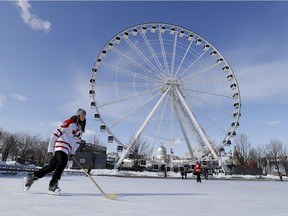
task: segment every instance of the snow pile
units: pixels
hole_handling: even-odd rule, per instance
[[[151,172],[145,171],[141,172],[129,171],[123,171],[104,169],[93,169],[90,174],[92,175],[99,176],[107,176],[128,177],[140,177],[145,178],[143,177],[158,178],[164,178],[164,174],[161,172]],[[226,175],[222,173],[221,174],[215,175],[210,175],[209,174],[208,179],[212,179],[219,180],[217,179],[226,180],[279,180],[279,176],[269,175],[264,176],[256,175]],[[170,171],[167,174],[167,178],[182,178],[180,172],[174,173],[176,172]],[[192,173],[188,173],[187,176],[188,179],[195,178],[197,177]],[[288,180],[288,176],[283,176],[283,180]]]
[[[0,160],[0,165],[7,165],[6,162]]]

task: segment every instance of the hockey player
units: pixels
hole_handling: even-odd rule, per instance
[[[48,153],[52,155],[52,157],[48,165],[45,166],[41,169],[32,173],[29,173],[24,179],[24,191],[29,190],[34,181],[45,176],[47,174],[53,171],[55,171],[49,184],[48,194],[54,194],[59,195],[61,190],[58,186],[58,182],[67,164],[68,158],[74,156],[75,152],[80,144],[82,133],[85,132],[86,118],[86,111],[80,108],[79,108],[75,115],[69,119],[64,121],[62,125],[58,127],[51,137],[48,148]]]

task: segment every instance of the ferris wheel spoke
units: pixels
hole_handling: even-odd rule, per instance
[[[186,68],[178,77],[179,80],[188,70],[189,72],[189,68],[190,69],[204,56],[207,51],[207,50],[203,52],[194,62],[189,65],[190,66]]]
[[[113,86],[118,87],[132,87],[130,88],[134,87],[145,88],[143,87],[148,88],[148,87],[152,88],[161,89],[159,88],[163,85],[161,83],[157,84],[158,83],[145,83],[129,82],[121,83],[117,82],[119,83],[113,82],[102,82],[100,81],[96,83],[96,86],[103,86],[101,87],[105,86],[109,87]]]
[[[153,65],[141,51],[134,43],[132,43],[130,39],[126,39],[127,42],[132,48],[144,61],[145,62],[149,65],[152,71],[155,71],[156,74],[160,74],[161,72],[160,70]],[[145,42],[147,43],[146,40]]]
[[[164,64],[166,74],[165,72],[166,77],[167,76],[169,76],[169,69],[168,65],[166,52],[165,49],[163,40],[161,31],[160,30],[156,31],[158,32],[158,35],[160,43],[161,51]]]
[[[203,107],[204,107],[215,110],[217,113],[221,112],[227,116],[231,116],[232,114],[232,112],[221,108],[222,101],[220,100],[217,102],[213,101],[209,102],[208,100],[208,102],[201,97],[197,97],[196,94],[193,98],[193,101],[188,99],[186,99],[186,101],[190,106],[191,107],[197,107],[196,102],[198,102],[199,106],[198,106],[200,110],[200,104],[202,108]]]
[[[142,75],[133,71],[126,69],[125,68],[116,66],[112,64],[108,64],[103,62],[102,64],[105,66],[106,66],[115,70],[115,72],[123,74],[134,77],[144,80],[156,81],[155,80],[155,78],[153,77]]]
[[[136,94],[129,95],[124,97],[115,99],[116,100],[111,101],[101,104],[100,104],[96,107],[101,108],[102,108],[109,105],[116,104],[120,102],[124,102],[123,101],[132,99],[146,94],[151,94],[151,93],[161,89],[162,88],[154,88],[156,89],[152,89]]]
[[[115,48],[114,47],[114,51],[129,62],[130,63],[142,71],[145,72],[146,75],[152,78],[156,78],[160,79],[162,78],[158,75],[160,74],[157,74],[153,73],[137,62],[132,59],[128,56],[124,54]]]
[[[226,134],[227,128],[225,128],[221,125],[217,123],[215,119],[217,116],[213,118],[214,117],[209,116],[206,112],[203,112],[201,108],[198,106],[194,104],[193,107],[193,108],[199,112],[197,113],[201,113],[202,117],[203,116],[212,124],[223,133],[224,136],[225,132]],[[219,112],[223,111],[223,113],[225,113],[228,117],[232,115],[231,113],[228,113],[224,110],[225,111],[221,110]],[[217,110],[216,108],[215,106],[215,110]]]
[[[182,90],[193,92],[198,93],[204,94],[217,96],[222,97],[226,97],[232,99],[233,99],[233,97],[229,95],[223,94],[218,92],[218,93],[213,92],[203,91],[192,89],[182,88]]]
[[[123,116],[114,122],[110,125],[109,126],[110,129],[114,127],[122,121],[126,119],[134,113],[144,107],[145,107],[145,105],[149,103],[153,100],[159,96],[160,92],[158,92],[158,93],[154,95],[145,101],[134,109],[133,109],[128,113]]]
[[[165,100],[164,106],[162,110],[161,117],[159,119],[158,124],[153,140],[153,145],[154,145],[159,136],[160,129],[161,125],[163,122],[163,120],[166,108],[167,107],[168,97],[166,97],[166,102]]]
[[[203,70],[201,70],[194,72],[191,74],[185,77],[185,79],[189,79],[197,76],[214,68],[218,65],[217,63],[213,65],[212,65],[202,69]],[[183,72],[182,76],[184,74]]]
[[[176,78],[177,76],[179,71],[184,61],[185,60],[188,53],[194,40],[191,40],[188,47],[187,48],[183,57],[182,58],[180,63],[176,71],[175,76]]]
[[[209,78],[210,79],[205,79],[205,81],[196,79],[191,77],[191,75],[188,79],[186,76],[184,80],[182,77],[181,82],[184,84],[188,86],[189,86],[193,85],[192,86],[196,84],[216,84],[221,82],[222,84],[223,82],[223,86],[227,81],[228,80],[224,78],[220,79],[216,79],[218,78],[213,79]]]
[[[177,34],[175,34],[174,39],[173,51],[172,55],[172,59],[170,72],[172,77],[174,76],[174,69],[175,59],[176,51],[177,45],[176,47],[177,43]]]
[[[165,78],[165,74],[164,70],[165,71],[160,62],[151,44],[150,45],[150,41],[147,38],[145,34],[141,34],[144,40],[147,47],[148,47],[149,51],[152,55],[153,58],[156,63],[156,64],[159,69],[160,70],[158,70],[162,78]]]

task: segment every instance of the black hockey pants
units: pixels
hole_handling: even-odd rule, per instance
[[[34,172],[34,176],[38,178],[42,178],[43,177],[47,174],[54,171],[54,173],[51,180],[49,184],[49,186],[52,186],[56,184],[61,178],[62,173],[66,166],[67,165],[68,157],[66,153],[62,151],[56,151],[54,155],[51,159],[48,165],[44,166],[43,168],[39,170]]]

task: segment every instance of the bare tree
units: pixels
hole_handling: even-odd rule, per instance
[[[288,155],[287,146],[283,146],[283,150],[280,156],[280,160],[285,170],[285,174],[288,175]]]
[[[4,132],[4,131],[1,127],[0,130],[0,148],[1,146],[1,142]]]
[[[20,157],[24,159],[28,159],[28,157],[30,157],[29,159],[35,160],[35,158],[33,152],[39,143],[40,141],[39,134],[32,134],[28,132],[19,132],[19,134],[17,136],[17,140],[20,156]]]
[[[134,168],[137,170],[138,168],[139,160],[146,158],[151,155],[153,150],[149,145],[146,140],[145,140],[140,137],[134,142],[134,143],[130,149],[129,154],[130,152],[130,157],[132,157],[133,163]]]
[[[250,165],[253,165],[263,170],[266,165],[267,167],[266,155],[265,150],[266,152],[266,146],[257,146],[256,148],[252,148],[250,152]]]
[[[105,144],[95,135],[94,136],[90,136],[86,141],[82,140],[80,146],[77,151],[84,152],[92,153],[96,151],[101,151],[101,152],[107,149]]]
[[[243,134],[239,134],[235,139],[235,144],[236,150],[235,148],[234,156],[236,163],[236,164],[241,165],[243,170],[243,174],[245,174],[245,167],[248,163],[251,149],[251,144],[248,138],[248,136],[242,133]]]
[[[248,159],[249,157],[247,164],[251,166],[249,167],[254,167],[254,168],[258,166],[257,150],[255,148],[251,148],[250,153],[249,151],[249,155]]]
[[[279,168],[280,160],[280,156],[282,153],[283,149],[283,145],[281,141],[274,139],[275,140],[271,140],[269,144],[267,146],[267,152],[269,159],[270,163],[274,165],[275,165],[276,170],[279,175],[280,179],[282,179],[282,176],[280,172],[280,166]]]
[[[1,127],[0,129],[0,152],[2,152],[3,140],[5,131],[4,133],[4,131]]]
[[[1,138],[2,148],[1,146],[2,152],[2,161],[7,161],[9,154],[11,154],[12,150],[16,148],[17,140],[15,135],[11,133],[7,132],[4,132],[1,137],[3,138]]]
[[[91,143],[93,145],[105,146],[105,144],[99,139],[97,135],[93,135],[93,136],[88,137],[86,140],[87,143]]]
[[[43,166],[44,164],[49,162],[50,158],[47,151],[48,149],[49,139],[43,140],[45,139],[41,140],[37,143],[36,142],[33,149],[34,159],[36,162],[37,166]]]

